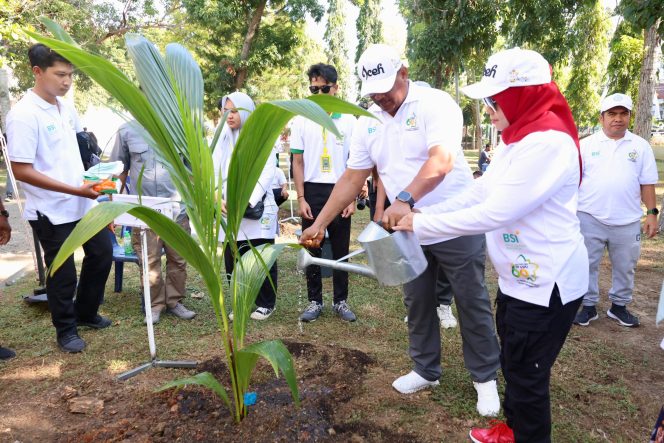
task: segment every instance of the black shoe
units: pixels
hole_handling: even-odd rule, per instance
[[[15,357],[16,353],[12,350],[8,348],[0,347],[0,360],[8,360]]]
[[[96,315],[93,320],[89,321],[84,320],[80,319],[76,322],[78,326],[85,326],[96,329],[102,329],[108,327],[112,324],[111,320],[107,318],[100,315]]]
[[[611,307],[607,312],[607,316],[612,319],[616,320],[620,325],[628,327],[635,327],[639,326],[639,317],[635,316],[628,311],[625,306],[619,306],[613,303]]]
[[[582,308],[577,314],[573,323],[582,326],[588,326],[590,322],[599,319],[595,306],[582,306]]]
[[[83,339],[81,339],[77,334],[73,334],[56,339],[60,349],[64,352],[71,353],[77,353],[82,351],[85,349],[86,345]]]

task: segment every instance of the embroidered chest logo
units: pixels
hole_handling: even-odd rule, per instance
[[[372,134],[376,132],[377,128],[376,126],[372,126],[374,127],[369,127],[368,130],[368,134]]]
[[[406,120],[405,125],[406,123],[406,130],[410,131],[419,129],[418,128],[417,123],[417,119],[415,113],[413,112]]]
[[[49,134],[53,134],[56,130],[56,125],[52,123],[46,126],[46,129]]]
[[[591,154],[592,157],[599,157],[600,155],[600,151],[592,151]]]
[[[539,265],[533,262],[521,253],[511,265],[511,272],[517,283],[532,287],[537,286],[536,282],[537,278],[537,272],[539,268]]]
[[[628,160],[632,162],[636,162],[638,158],[638,153],[634,148],[632,151],[628,153]]]

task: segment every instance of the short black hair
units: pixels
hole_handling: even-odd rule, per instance
[[[307,75],[310,81],[317,77],[321,77],[325,79],[328,83],[336,84],[338,79],[338,74],[336,69],[332,65],[321,63],[317,63],[319,64],[312,65],[307,72]]]
[[[55,51],[43,44],[38,43],[31,46],[28,51],[28,55],[31,67],[37,66],[44,70],[52,66],[57,62],[61,62],[72,65],[72,63]]]

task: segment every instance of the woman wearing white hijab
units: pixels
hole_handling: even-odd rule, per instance
[[[253,207],[261,201],[265,204],[262,216],[256,220],[243,218],[241,222],[237,245],[241,254],[249,250],[249,241],[255,247],[267,243],[274,244],[277,222],[277,214],[278,208],[275,202],[271,187],[276,170],[274,156],[270,155],[268,160],[251,195],[248,205]],[[213,153],[213,161],[216,175],[221,169],[222,181],[221,186],[224,202],[226,198],[226,180],[231,157],[242,127],[249,115],[255,108],[253,100],[247,95],[241,92],[234,92],[220,99],[220,111],[227,114],[226,122]],[[275,309],[276,293],[267,278],[263,283],[256,300],[257,309],[251,314],[251,318],[257,320],[266,320]],[[225,260],[226,272],[230,275],[233,270],[235,260],[228,248],[225,252]],[[276,289],[277,283],[277,262],[270,268],[270,276]],[[224,239],[223,231],[220,235],[220,241]]]

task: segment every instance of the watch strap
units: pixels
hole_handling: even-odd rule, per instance
[[[659,214],[659,210],[656,208],[652,208],[654,209],[648,209],[646,213],[648,215],[657,215]]]
[[[0,210],[0,216],[5,216],[3,217],[9,218],[9,212],[7,210],[3,209],[4,210]]]

